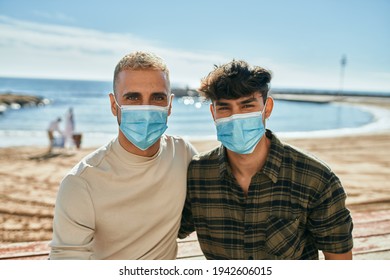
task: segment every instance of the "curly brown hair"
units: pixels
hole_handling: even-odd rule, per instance
[[[198,92],[207,99],[213,101],[221,99],[235,99],[248,96],[258,92],[263,96],[264,103],[266,101],[269,90],[269,86],[272,76],[270,71],[258,66],[251,67],[248,63],[242,60],[232,60],[231,62],[218,66],[216,64],[214,70],[209,73],[206,77],[202,79]]]

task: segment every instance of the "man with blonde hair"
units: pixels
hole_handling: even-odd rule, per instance
[[[67,174],[61,183],[56,202],[51,246],[50,259],[175,259],[177,252],[177,237],[186,191],[186,175],[187,167],[196,150],[191,145],[179,137],[164,135],[167,125],[167,119],[171,112],[173,95],[170,90],[169,71],[164,61],[153,53],[141,52],[134,52],[123,57],[114,69],[113,92],[109,94],[112,114],[116,117],[119,126],[118,135],[115,139],[86,157]]]

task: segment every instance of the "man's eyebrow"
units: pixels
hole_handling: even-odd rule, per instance
[[[124,97],[136,97],[141,96],[141,93],[137,92],[127,92],[122,95]]]
[[[162,96],[166,97],[169,95],[167,93],[163,92],[154,92],[153,91],[152,96]]]
[[[250,97],[252,98],[249,98],[240,102],[240,104],[246,104],[251,103],[255,101],[256,101],[258,100],[254,97]]]
[[[216,101],[215,104],[217,106],[229,106],[229,103],[224,102],[220,101]]]

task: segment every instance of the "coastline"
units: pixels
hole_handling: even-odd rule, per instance
[[[382,97],[353,96],[351,97],[345,97],[333,103],[337,105],[356,107],[363,111],[370,113],[373,117],[372,121],[364,125],[357,127],[320,130],[285,132],[280,132],[273,129],[271,124],[269,128],[275,132],[278,136],[288,139],[303,138],[320,138],[341,137],[345,136],[375,134],[390,131],[390,97]],[[48,144],[47,131],[23,130],[0,130],[0,148],[19,146],[29,146],[46,147]],[[82,134],[82,147],[87,148],[95,148],[103,145],[115,137],[117,133],[111,133],[88,132]],[[189,136],[183,135],[179,135],[188,140],[201,141],[216,141],[216,135]],[[25,144],[25,139],[28,139],[29,145]],[[210,122],[212,121],[210,115]]]
[[[348,128],[344,128],[324,130],[307,131],[295,132],[279,132],[278,135],[285,138],[323,138],[338,137],[353,136],[374,134],[390,132],[390,103],[367,104],[355,103],[343,102],[350,106],[355,106],[359,108],[372,114],[373,116],[373,121],[367,124],[358,127]]]

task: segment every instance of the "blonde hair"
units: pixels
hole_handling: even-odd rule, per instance
[[[116,85],[119,73],[124,70],[159,70],[165,73],[168,83],[169,88],[170,86],[169,75],[169,71],[165,62],[162,58],[153,53],[149,52],[137,51],[126,55],[120,60],[116,66],[114,73],[113,86],[114,93],[115,93]]]

